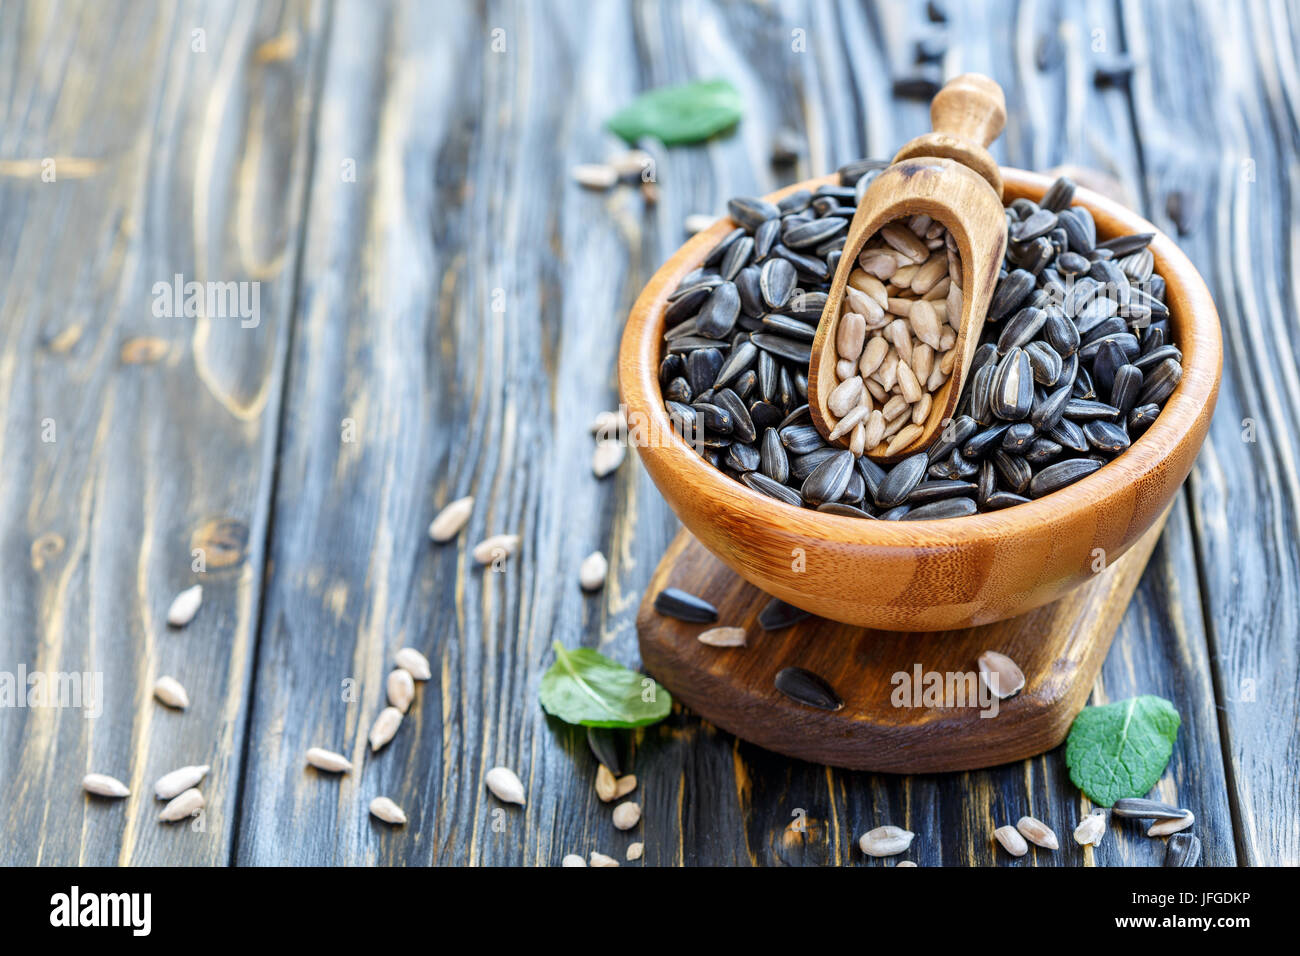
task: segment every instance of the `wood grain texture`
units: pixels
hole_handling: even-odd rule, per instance
[[[836,767],[894,773],[931,773],[992,767],[1038,755],[1060,744],[1089,696],[1115,632],[1164,525],[1163,515],[1122,558],[1102,569],[1093,580],[1055,602],[1021,616],[971,629],[913,634],[865,630],[813,617],[776,632],[762,632],[757,619],[769,597],[737,576],[684,529],[671,544],[646,591],[637,619],[640,653],[648,672],[693,712],[749,742],[784,755]],[[825,678],[844,701],[840,710],[824,711],[795,702],[775,689],[775,676],[786,667],[799,667]],[[1007,655],[1020,666],[1026,678],[1024,689],[1000,702],[981,689],[976,663],[987,649]],[[718,625],[685,623],[657,612],[654,596],[667,587],[701,596],[718,610]],[[697,635],[713,626],[741,627],[749,635],[746,647],[721,649],[700,643]],[[932,706],[921,701],[931,674],[940,674],[942,701]]]
[[[300,222],[301,189],[309,164],[311,77],[319,20],[307,4],[220,3],[153,8],[131,4],[6,5],[0,13],[0,272],[5,278],[0,304],[0,452],[6,465],[0,485],[0,671],[92,675],[103,687],[97,704],[0,710],[0,862],[12,864],[220,864],[230,859],[259,606],[263,556]],[[257,318],[158,315],[155,285],[179,274],[187,281],[260,282]],[[164,772],[192,763],[211,763],[202,827],[157,824],[152,782]],[[205,605],[184,631],[168,630],[164,616],[175,593],[198,581],[205,586]],[[110,802],[82,794],[79,779],[89,771],[112,774],[131,786],[131,798]],[[192,704],[184,714],[157,705],[149,689],[159,675],[172,674],[188,689]],[[293,56],[257,57],[263,43],[285,35],[297,38]],[[194,572],[195,547],[205,550],[206,572]]]
[[[588,419],[616,403],[614,361],[622,320],[643,283],[682,242],[682,217],[895,149],[928,128],[926,104],[891,97],[889,78],[914,72],[914,39],[933,29],[916,3],[493,3],[262,5],[5,4],[0,9],[0,443],[0,668],[99,666],[116,693],[97,722],[69,712],[0,712],[0,862],[556,864],[566,852],[622,851],[641,839],[648,864],[860,864],[855,837],[884,821],[921,833],[909,857],[925,865],[1156,864],[1163,848],[1133,828],[1115,828],[1096,852],[1000,856],[991,829],[1029,811],[1065,832],[1086,809],[1057,752],[991,771],[904,777],[830,770],[744,744],[683,711],[636,736],[642,827],[619,834],[590,787],[596,767],[580,731],[547,721],[535,702],[551,639],[594,647],[634,667],[636,606],[678,522],[633,459],[603,483],[590,477]],[[1207,447],[1122,622],[1093,699],[1162,693],[1185,718],[1160,794],[1196,809],[1206,863],[1296,862],[1297,533],[1295,355],[1278,344],[1295,332],[1294,204],[1297,14],[1280,0],[1226,13],[1214,5],[991,0],[949,5],[944,76],[978,69],[1005,87],[1010,119],[993,153],[1004,164],[1041,170],[1066,162],[1100,169],[1173,236],[1167,194],[1182,193],[1188,232],[1177,239],[1209,281],[1228,331],[1223,395]],[[694,148],[651,149],[660,196],[652,206],[634,188],[593,194],[570,183],[567,169],[620,148],[598,122],[644,88],[714,75],[730,78],[746,101],[736,133]],[[262,324],[251,336],[214,328],[194,363],[194,327],[150,318],[150,283],[203,263],[216,278],[262,277]],[[354,753],[377,708],[389,654],[409,642],[436,661],[397,740],[356,778],[324,781],[302,769],[304,747],[326,743]],[[144,786],[202,747],[214,762],[207,833],[154,827]],[[208,572],[209,601],[186,633],[161,631],[166,602],[185,583],[194,530],[220,518],[208,538],[232,541],[236,564]],[[468,492],[480,500],[464,539],[437,550],[422,535],[439,505]],[[154,721],[143,678],[182,666],[195,708]],[[501,574],[476,570],[466,549],[488,532],[520,530],[524,547]],[[125,806],[87,804],[75,781],[89,768],[120,773],[142,794]],[[501,808],[482,789],[482,772],[497,762],[518,769],[530,791],[528,808]],[[606,590],[584,598],[574,580],[582,556],[599,546],[612,562]],[[1093,87],[1092,69],[1128,51],[1141,63],[1129,90]],[[398,832],[368,822],[365,799],[382,791],[403,805],[413,822]],[[787,170],[768,165],[769,143],[782,126],[804,137],[804,154]],[[46,408],[58,424],[58,443],[36,441]],[[190,54],[191,26],[207,27],[207,56]],[[45,156],[58,159],[59,186],[38,181]],[[1242,418],[1257,422],[1259,441],[1241,443]],[[198,386],[187,366],[221,371]],[[224,404],[257,408],[238,422]]]
[[[1203,6],[1173,16],[1166,5],[1123,9],[1123,36],[1142,66],[1133,79],[1133,112],[1143,163],[1142,194],[1156,216],[1200,264],[1221,308],[1226,346],[1222,404],[1189,485],[1192,517],[1207,618],[1210,653],[1228,764],[1229,796],[1237,816],[1238,857],[1251,865],[1300,864],[1300,798],[1292,769],[1300,758],[1300,652],[1294,639],[1300,624],[1300,444],[1300,372],[1295,345],[1300,307],[1295,251],[1297,247],[1295,155],[1300,136],[1297,114],[1300,86],[1295,67],[1300,21],[1292,4],[1252,1],[1221,17]]]

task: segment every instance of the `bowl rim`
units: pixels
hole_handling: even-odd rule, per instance
[[[781,502],[755,491],[706,462],[671,426],[657,376],[663,349],[664,307],[682,278],[700,266],[713,246],[737,225],[727,215],[686,242],[652,276],[634,304],[624,330],[619,355],[620,394],[627,416],[642,414],[650,435],[660,437],[659,442],[636,443],[638,454],[680,469],[694,493],[733,513],[758,518],[768,514],[784,529],[834,546],[949,549],[1023,531],[1026,525],[1044,525],[1067,514],[1091,510],[1160,471],[1201,419],[1213,413],[1222,369],[1222,348],[1219,318],[1207,286],[1189,259],[1163,231],[1119,203],[1083,187],[1077,187],[1071,205],[1088,207],[1096,222],[1098,236],[1112,237],[1143,232],[1155,233],[1150,245],[1157,272],[1164,278],[1174,340],[1183,352],[1183,376],[1154,423],[1121,455],[1085,478],[1043,497],[1005,509],[959,517],[902,522],[873,520],[830,514]],[[1002,167],[1005,203],[1019,197],[1041,198],[1055,178],[1011,167]],[[772,203],[791,193],[839,182],[838,172],[792,184],[763,197]]]

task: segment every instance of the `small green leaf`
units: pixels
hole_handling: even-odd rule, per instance
[[[742,116],[742,102],[739,94],[731,84],[724,80],[713,80],[660,88],[646,92],[616,113],[607,122],[608,128],[632,145],[645,136],[655,137],[666,145],[700,142],[736,124]]]
[[[593,650],[582,648],[567,650],[557,641],[554,645],[557,660],[542,677],[540,692],[541,704],[548,713],[571,724],[599,727],[628,728],[644,726],[658,722],[669,714],[672,702],[669,693],[650,678],[630,670]]]
[[[1065,757],[1072,781],[1096,804],[1109,808],[1117,799],[1144,797],[1161,777],[1169,762],[1181,719],[1171,702],[1156,696],[1144,695],[1109,704],[1085,708],[1075,719],[1068,736]]]

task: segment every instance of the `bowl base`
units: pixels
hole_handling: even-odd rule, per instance
[[[964,630],[923,633],[876,632],[811,616],[777,632],[761,630],[757,617],[770,598],[735,574],[683,529],[669,546],[646,592],[636,620],[644,668],[697,715],[749,742],[784,755],[847,769],[905,773],[956,771],[988,767],[1034,756],[1059,745],[1088,697],[1116,631],[1164,525],[1169,509],[1118,561],[1058,601],[1015,618]],[[798,704],[774,689],[775,674],[786,666],[800,666],[825,678],[845,702],[841,709],[829,712]],[[1007,654],[1023,670],[1027,684],[1017,695],[999,702],[979,681],[977,659],[987,649]],[[711,602],[720,612],[717,625],[689,624],[654,611],[653,597],[664,587],[678,587]],[[747,647],[725,649],[700,643],[697,634],[716,625],[741,626],[749,633]]]

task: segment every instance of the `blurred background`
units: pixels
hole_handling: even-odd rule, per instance
[[[1006,164],[1042,171],[1070,165],[1081,181],[1117,195],[1179,241],[1212,287],[1224,326],[1225,371],[1212,433],[1123,623],[1093,701],[1160,693],[1184,715],[1168,779],[1196,813],[1207,864],[1300,861],[1296,786],[1300,565],[1295,195],[1300,179],[1300,11],[1293,2],[962,2],[86,2],[0,5],[0,667],[102,672],[103,716],[30,708],[0,713],[0,861],[8,863],[557,863],[563,854],[645,841],[647,863],[859,863],[852,840],[871,825],[910,820],[922,865],[996,863],[989,822],[1031,813],[1070,829],[1082,809],[1058,751],[1021,765],[956,776],[904,778],[834,771],[766,754],[681,713],[638,735],[641,835],[615,834],[590,786],[595,764],[581,732],[546,719],[535,700],[553,639],[593,647],[636,667],[635,608],[677,523],[632,457],[603,482],[591,476],[589,421],[617,404],[615,356],[623,319],[642,284],[686,237],[685,219],[865,156],[884,157],[928,127],[928,98],[944,77],[981,70],[1004,86],[1009,122],[992,152]],[[743,113],[735,127],[702,143],[669,147],[646,139],[654,181],[594,190],[575,182],[574,166],[607,162],[629,148],[603,124],[646,89],[718,77],[735,87]],[[360,751],[393,649],[419,646],[435,664],[412,724],[372,767],[337,787],[300,771],[307,746]],[[211,762],[205,832],[157,827],[83,799],[78,779],[93,768],[142,785],[172,766]],[[528,809],[497,829],[481,774],[496,763],[517,768],[531,792]],[[443,503],[470,493],[478,505],[460,545],[431,549],[425,528]],[[521,550],[502,575],[476,569],[466,547],[503,531],[523,535]],[[150,708],[147,687],[157,673],[181,675],[194,703],[183,717]],[[1159,858],[1135,828],[1099,848],[1097,863],[1154,865]],[[180,635],[161,624],[170,597],[201,578],[205,608]],[[404,834],[377,829],[359,808],[378,792],[396,797],[412,819]],[[606,589],[586,598],[575,584],[579,561],[597,548],[611,559]],[[186,308],[190,282],[227,304],[224,314]],[[1078,863],[1077,855],[1040,853],[1035,863]],[[355,702],[340,701],[341,680],[360,686]]]

